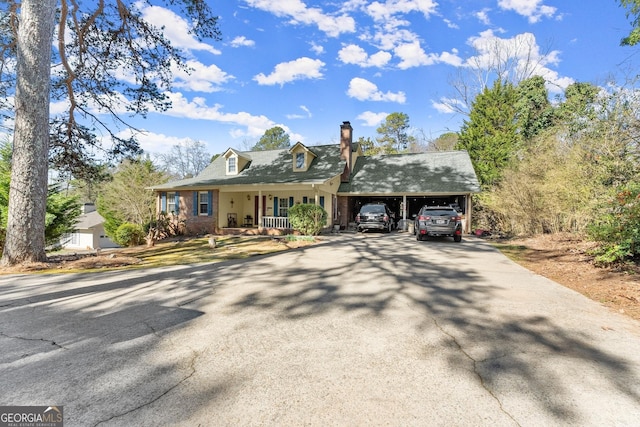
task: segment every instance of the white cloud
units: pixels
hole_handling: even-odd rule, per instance
[[[453,29],[457,29],[461,28],[457,24],[450,20],[445,18],[445,19],[442,20],[444,21],[448,28]]]
[[[418,40],[419,38],[416,34],[406,29],[392,28],[386,28],[378,31],[371,37],[364,36],[363,39],[370,41],[376,45],[379,49],[387,51],[388,50],[392,50],[397,46],[403,43],[412,43]]]
[[[325,51],[324,47],[321,45],[314,43],[316,42],[311,42],[311,49],[316,55],[320,55],[324,53]]]
[[[180,16],[169,10],[158,6],[149,6],[142,9],[143,18],[149,22],[154,23],[155,26],[163,28],[163,35],[170,40],[173,46],[177,48],[194,51],[206,51],[213,54],[220,54],[221,52],[210,45],[199,41],[189,33],[189,23]]]
[[[325,63],[317,59],[315,60],[307,57],[303,57],[293,61],[282,63],[276,65],[273,72],[267,76],[261,72],[253,78],[261,85],[271,85],[288,83],[296,80],[311,79],[318,79],[323,77],[321,70]]]
[[[394,14],[407,14],[411,12],[420,12],[427,18],[436,12],[437,2],[433,0],[386,0],[383,4],[378,1],[373,2],[365,8],[367,12],[375,21],[384,21],[389,20]]]
[[[351,97],[363,101],[383,101],[396,102],[402,104],[406,102],[406,96],[404,92],[399,92],[395,93],[389,92],[384,93],[378,89],[378,88],[374,83],[362,78],[353,78],[350,82],[347,94]]]
[[[297,119],[303,119],[310,118],[312,117],[312,113],[310,111],[306,106],[302,105],[298,107],[306,113],[307,114],[290,114],[286,115],[287,119],[292,119],[290,120]]]
[[[453,114],[458,112],[459,110],[456,109],[456,105],[460,109],[464,109],[465,107],[464,103],[461,100],[453,98],[446,98],[442,97],[439,102],[431,100],[432,107],[441,113]]]
[[[263,115],[256,116],[246,112],[230,113],[225,113],[221,111],[223,105],[217,104],[210,106],[206,105],[206,100],[201,97],[194,97],[190,102],[183,94],[176,92],[166,94],[172,102],[172,107],[162,114],[177,117],[191,119],[206,120],[235,125],[240,125],[246,128],[245,135],[257,136],[261,136],[265,130],[275,126],[275,123]]]
[[[228,74],[213,64],[208,66],[196,61],[192,60],[187,62],[187,66],[192,70],[188,73],[181,69],[176,69],[172,70],[174,77],[174,87],[194,91],[210,93],[221,90],[220,85],[234,78],[234,76]]]
[[[406,69],[419,66],[425,66],[432,65],[436,63],[444,63],[455,66],[460,66],[463,62],[455,49],[451,52],[444,52],[438,55],[433,53],[427,54],[424,51],[421,47],[419,41],[400,45],[394,49],[394,54],[402,60],[397,66],[401,69]]]
[[[488,26],[492,24],[487,13],[491,10],[486,8],[482,10],[475,13],[475,17],[483,24]]]
[[[523,16],[527,17],[530,23],[535,23],[544,17],[550,18],[553,17],[557,10],[557,8],[541,4],[543,0],[498,0],[498,6],[505,10],[511,10]]]
[[[341,61],[346,64],[354,64],[363,67],[383,67],[389,62],[392,56],[390,53],[384,51],[380,51],[370,56],[366,52],[363,48],[353,44],[345,46],[339,51],[338,56]]]
[[[167,153],[176,145],[181,145],[193,141],[193,138],[170,136],[142,130],[141,132],[135,132],[129,128],[118,133],[117,137],[125,138],[129,138],[134,135],[140,144],[140,146],[145,152],[149,153],[162,154]]]
[[[467,59],[463,65],[472,68],[488,70],[502,69],[512,81],[518,81],[536,75],[542,76],[549,83],[548,87],[551,92],[558,92],[566,87],[568,82],[572,82],[572,79],[558,75],[556,71],[550,69],[549,66],[560,64],[560,51],[541,52],[534,35],[530,33],[523,33],[510,38],[500,38],[494,35],[493,30],[486,30],[476,37],[472,37],[467,42],[477,50],[478,54]]]
[[[319,8],[313,7],[309,8],[304,3],[299,0],[245,0],[248,5],[271,13],[277,16],[285,16],[290,17],[290,23],[295,25],[300,24],[311,25],[315,25],[329,36],[336,37],[343,33],[351,33],[355,32],[355,20],[345,14],[339,15],[334,15],[326,14]]]
[[[246,38],[246,37],[243,36],[239,36],[234,38],[231,42],[231,46],[234,47],[251,47],[255,46],[255,41]]]
[[[238,127],[232,128],[229,133],[234,138],[240,138],[244,137],[257,138],[263,135],[265,131],[276,126],[280,126],[289,134],[292,139],[297,140],[304,141],[304,137],[299,134],[291,132],[289,128],[285,125],[276,123],[263,115],[253,115],[247,112],[228,113],[222,112],[222,105],[216,104],[212,106],[208,106],[205,99],[201,97],[195,97],[190,101],[178,92],[166,93],[172,103],[172,107],[168,111],[161,113],[170,116],[188,119],[205,120]]]
[[[375,113],[370,111],[366,111],[357,116],[357,119],[362,121],[363,126],[374,127],[378,125],[384,121],[389,114],[385,112]]]

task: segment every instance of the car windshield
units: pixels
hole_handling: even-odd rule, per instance
[[[385,211],[384,206],[380,205],[370,205],[366,206],[362,206],[361,213],[385,213]]]
[[[423,214],[423,215],[430,216],[456,216],[457,212],[450,210],[425,210]]]

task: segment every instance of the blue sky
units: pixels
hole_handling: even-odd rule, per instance
[[[376,137],[376,128],[388,113],[406,112],[414,134],[434,138],[446,131],[458,131],[464,117],[446,108],[457,100],[451,80],[493,60],[499,51],[516,70],[529,63],[528,72],[545,76],[552,97],[561,93],[568,84],[578,81],[604,85],[611,76],[621,76],[624,69],[638,69],[638,49],[619,46],[619,40],[629,32],[630,24],[615,0],[566,1],[554,0],[358,0],[334,1],[287,0],[209,0],[214,12],[218,17],[223,38],[220,42],[198,43],[187,35],[187,23],[168,9],[147,6],[143,13],[157,25],[166,25],[165,33],[175,45],[186,49],[193,72],[191,76],[177,75],[172,93],[173,107],[165,113],[151,113],[146,120],[132,119],[135,125],[147,131],[141,140],[145,152],[160,153],[187,139],[204,141],[212,155],[230,148],[249,149],[269,127],[281,126],[289,133],[292,143],[299,141],[307,145],[338,143],[340,123],[347,120],[352,123],[355,137]],[[469,89],[478,86],[467,79]]]

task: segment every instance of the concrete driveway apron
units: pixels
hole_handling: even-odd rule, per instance
[[[483,241],[466,237],[460,245],[448,239],[418,242],[409,233],[332,235],[324,244],[279,254],[217,264],[96,274],[0,276],[0,405],[64,405],[65,426],[410,425],[445,426],[638,425],[640,421],[640,324],[610,311],[597,303],[514,264]]]

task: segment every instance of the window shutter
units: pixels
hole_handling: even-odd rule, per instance
[[[208,210],[207,214],[208,216],[212,216],[213,211],[212,207],[213,197],[213,191],[208,191]]]
[[[198,193],[197,191],[193,191],[193,215],[194,217],[198,216]]]
[[[320,196],[319,201],[321,207],[324,208],[324,204],[325,200],[324,196]]]
[[[179,192],[175,192],[175,209],[176,215],[178,215],[180,211],[179,202]]]
[[[166,192],[162,192],[160,193],[161,201],[161,211],[165,213],[166,213],[167,207],[167,194]]]
[[[278,198],[276,197],[273,198],[274,202],[274,216],[279,216],[278,202]]]
[[[292,207],[294,204],[294,197],[289,197],[289,207]]]

